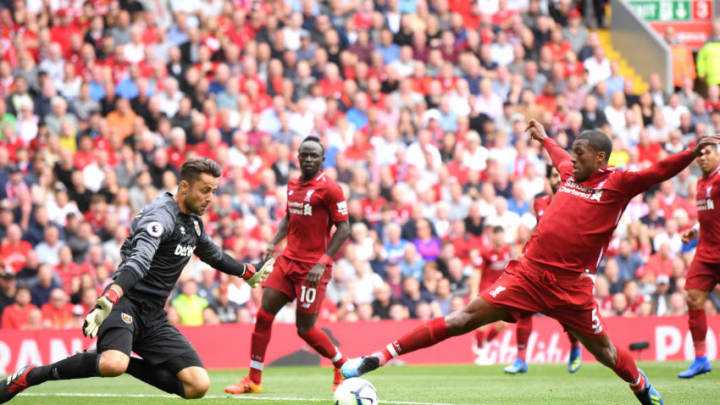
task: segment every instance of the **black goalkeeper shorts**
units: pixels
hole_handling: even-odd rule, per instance
[[[97,349],[98,353],[108,350],[117,350],[129,355],[134,352],[152,365],[166,368],[174,374],[185,368],[193,366],[204,367],[197,353],[190,343],[175,327],[170,324],[164,316],[156,319],[150,324],[146,326],[139,316],[139,310],[135,304],[126,298],[121,298],[113,308],[110,314],[100,327],[98,334]]]

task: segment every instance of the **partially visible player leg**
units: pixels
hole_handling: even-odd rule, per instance
[[[340,369],[347,359],[333,343],[325,332],[315,326],[318,315],[303,312],[298,309],[296,323],[298,334],[305,341],[316,351],[321,355],[329,359],[333,362],[334,370],[334,378],[332,388],[333,392],[342,381],[342,376]]]
[[[356,377],[373,370],[385,364],[392,358],[436,344],[450,337],[465,334],[483,325],[508,318],[509,314],[508,310],[494,306],[481,297],[472,300],[464,309],[452,313],[443,318],[436,318],[422,324],[388,345],[380,351],[362,358],[349,360],[342,368],[343,375],[347,378]]]
[[[53,380],[64,380],[95,377],[115,377],[125,372],[130,357],[118,350],[110,350],[100,354],[93,352],[85,352],[79,353],[49,365],[36,367],[31,365],[23,367],[14,374],[0,382],[0,404],[8,401],[28,387],[36,385]]]
[[[678,374],[678,378],[691,378],[697,375],[703,374],[711,371],[711,366],[710,362],[705,355],[706,350],[707,320],[704,304],[710,292],[698,289],[689,289],[687,297],[689,327],[693,341],[695,352],[695,359],[688,369]]]
[[[187,367],[181,370],[177,373],[177,377],[182,383],[184,387],[185,393],[184,397],[190,399],[202,398],[208,391],[210,384],[210,380],[207,372],[203,367],[191,366],[192,367]]]
[[[568,363],[568,372],[573,373],[578,371],[582,364],[582,352],[580,343],[578,339],[569,331],[565,329],[566,334],[569,340],[571,347]]]
[[[527,316],[529,317],[522,318],[517,321],[516,330],[517,351],[518,351],[516,360],[510,365],[504,369],[504,373],[513,374],[525,373],[529,370],[526,361],[526,355],[527,345],[532,329],[532,316]]]
[[[151,385],[168,393],[177,395],[184,398],[192,398],[187,395],[184,382],[175,374],[163,367],[152,366],[150,363],[143,359],[132,357],[127,368],[127,373],[138,379]]]
[[[612,369],[620,378],[629,383],[631,389],[642,405],[663,405],[662,397],[652,385],[647,377],[637,366],[635,361],[630,352],[624,349],[613,345],[608,335],[604,333],[600,334],[584,334],[574,331],[570,331],[576,335],[589,352],[593,354],[600,363]]]
[[[260,393],[262,390],[261,381],[264,358],[270,340],[272,325],[275,315],[288,303],[293,299],[288,294],[288,289],[281,290],[267,286],[263,288],[263,295],[261,307],[257,315],[257,319],[251,340],[251,358],[249,375],[244,378],[237,384],[226,386],[225,391],[232,394],[253,393]],[[282,278],[281,282],[289,284],[284,276],[277,275]],[[277,273],[273,272],[266,281],[270,280]],[[293,291],[291,285],[289,291]],[[294,292],[290,292],[294,296]]]

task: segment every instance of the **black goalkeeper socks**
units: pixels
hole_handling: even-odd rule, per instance
[[[61,380],[82,378],[95,377],[101,376],[98,369],[99,354],[95,353],[82,352],[74,355],[50,365],[37,367],[30,371],[27,377],[28,383],[32,385],[36,385],[49,380]]]
[[[131,375],[140,380],[171,394],[175,394],[185,399],[185,391],[183,383],[179,380],[177,376],[173,374],[167,369],[160,367],[155,367],[151,365],[143,359],[135,358],[131,357],[128,368],[126,372]]]

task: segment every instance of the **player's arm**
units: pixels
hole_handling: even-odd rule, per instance
[[[347,204],[342,190],[339,186],[335,185],[330,188],[325,196],[325,205],[330,215],[330,219],[336,227],[336,231],[333,235],[325,252],[309,273],[307,279],[307,283],[309,287],[314,287],[319,282],[323,275],[326,267],[332,260],[331,258],[336,254],[350,234],[349,215],[348,217]]]
[[[224,273],[242,278],[253,288],[260,284],[270,273],[273,269],[274,259],[270,258],[265,258],[256,264],[242,263],[220,249],[220,247],[212,241],[203,229],[199,238],[195,253],[202,261],[210,265],[214,268]]]
[[[623,172],[622,189],[628,191],[633,196],[648,189],[654,185],[660,183],[673,177],[692,163],[694,159],[700,156],[701,152],[706,146],[713,145],[717,145],[720,139],[717,135],[700,139],[697,145],[691,150],[687,150],[668,157],[643,170],[635,172]]]
[[[287,236],[289,228],[289,215],[287,214],[281,221],[279,225],[276,233],[270,241],[266,249],[265,254],[265,259],[273,256],[276,246]]]
[[[693,227],[683,232],[682,237],[682,242],[686,244],[687,244],[692,240],[698,236],[700,227],[700,223],[698,221]]]
[[[133,248],[116,272],[113,277],[113,282],[96,302],[95,307],[87,314],[83,327],[83,333],[91,338],[96,336],[100,326],[109,315],[113,307],[126,292],[132,289],[138,281],[146,276],[157,250],[164,237],[173,231],[175,220],[171,214],[163,210],[154,210],[141,215],[132,226],[131,235],[133,235],[132,244]]]
[[[531,119],[528,123],[526,130],[532,138],[540,142],[548,153],[549,154],[553,164],[560,174],[562,180],[564,181],[568,178],[573,175],[573,170],[570,155],[552,139],[548,137],[544,128],[538,121]]]

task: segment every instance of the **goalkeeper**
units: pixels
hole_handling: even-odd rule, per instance
[[[240,263],[223,252],[205,233],[201,217],[213,199],[221,172],[219,165],[210,159],[192,159],[182,164],[181,181],[175,196],[169,193],[157,198],[136,215],[131,225],[130,234],[121,248],[122,262],[113,276],[113,281],[87,316],[82,331],[88,337],[98,336],[97,351],[79,353],[47,366],[26,366],[0,382],[0,403],[6,402],[28,387],[48,381],[93,377],[112,377],[127,373],[166,392],[190,399],[203,397],[210,386],[209,377],[198,355],[186,338],[168,322],[164,306],[182,271],[193,254],[220,271],[245,279],[252,288],[258,285],[272,271],[273,260],[265,260],[256,266]],[[130,357],[131,352],[138,354],[142,358]]]

